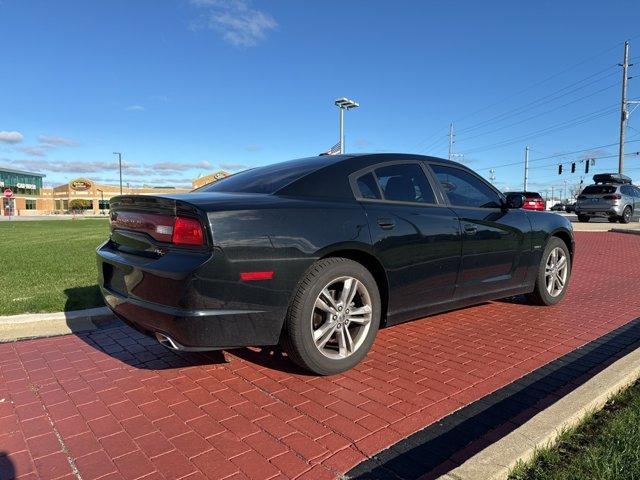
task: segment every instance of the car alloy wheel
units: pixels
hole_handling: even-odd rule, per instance
[[[631,220],[632,213],[631,208],[627,206],[624,210],[623,213],[622,217],[623,223],[629,223]]]
[[[364,284],[355,278],[347,276],[341,276],[328,283],[317,296],[311,316],[311,326],[313,338],[316,348],[326,357],[332,359],[341,359],[349,357],[361,347],[367,337],[371,325],[372,313],[372,304],[370,295]]]
[[[558,247],[555,247],[548,256],[545,268],[545,280],[547,292],[553,297],[556,297],[561,294],[564,289],[567,279],[569,271],[569,264],[564,250]]]

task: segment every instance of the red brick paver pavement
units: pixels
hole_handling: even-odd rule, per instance
[[[577,259],[569,294],[560,305],[548,309],[515,302],[496,302],[435,316],[380,331],[372,352],[360,366],[342,375],[326,378],[305,375],[276,353],[251,349],[204,355],[176,355],[126,327],[115,327],[80,336],[73,335],[0,345],[0,478],[7,478],[13,469],[18,478],[72,478],[95,479],[306,478],[313,479],[334,478],[361,461],[470,402],[480,398],[552,360],[640,316],[640,306],[635,294],[640,288],[640,236],[605,233],[577,233]]]

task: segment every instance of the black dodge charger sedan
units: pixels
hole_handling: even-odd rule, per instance
[[[168,348],[189,351],[281,344],[294,362],[318,374],[335,374],[357,365],[371,347],[380,326],[387,326],[448,310],[523,293],[535,304],[552,305],[564,298],[570,277],[574,246],[572,227],[567,219],[551,213],[522,210],[523,196],[502,194],[474,172],[460,164],[432,157],[404,154],[362,154],[304,158],[244,171],[187,194],[152,196],[119,196],[111,199],[110,238],[97,249],[100,284],[107,305],[126,322],[155,337]]]

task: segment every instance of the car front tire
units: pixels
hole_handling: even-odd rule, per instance
[[[533,292],[527,295],[528,300],[532,303],[538,305],[547,306],[554,305],[564,298],[569,282],[571,274],[571,259],[569,250],[564,241],[557,237],[551,237],[547,244],[543,253]]]
[[[353,367],[363,359],[372,346],[379,327],[381,315],[381,302],[378,287],[372,274],[362,265],[349,259],[334,257],[320,260],[310,267],[300,283],[289,308],[282,335],[282,346],[292,360],[301,367],[321,375],[330,375],[343,372]]]
[[[578,215],[578,221],[582,223],[584,223],[589,222],[590,218],[588,215]]]

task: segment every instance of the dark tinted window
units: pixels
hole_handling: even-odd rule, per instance
[[[198,191],[213,192],[226,192],[259,193],[271,194],[276,192],[290,183],[332,162],[329,161],[322,161],[315,157],[312,157],[269,165],[248,170],[232,175],[216,182],[198,189]]]
[[[625,195],[632,196],[633,196],[633,190],[631,186],[626,186],[626,185],[620,187],[620,193]]]
[[[590,185],[583,190],[582,194],[592,195],[597,194],[608,194],[615,193],[617,188],[616,186],[608,185]]]
[[[410,202],[431,203],[436,203],[434,192],[430,186],[422,169],[418,164],[398,164],[379,168],[374,171],[378,179],[380,187],[386,200]]]
[[[362,198],[373,199],[379,199],[381,198],[379,190],[377,186],[374,176],[370,173],[361,176],[357,180],[357,186],[359,191]]]
[[[472,207],[495,208],[500,207],[500,196],[490,187],[486,183],[475,176],[461,169],[439,165],[431,165],[443,189],[452,205]]]
[[[635,197],[640,198],[640,188],[634,186],[633,188],[634,194]]]

